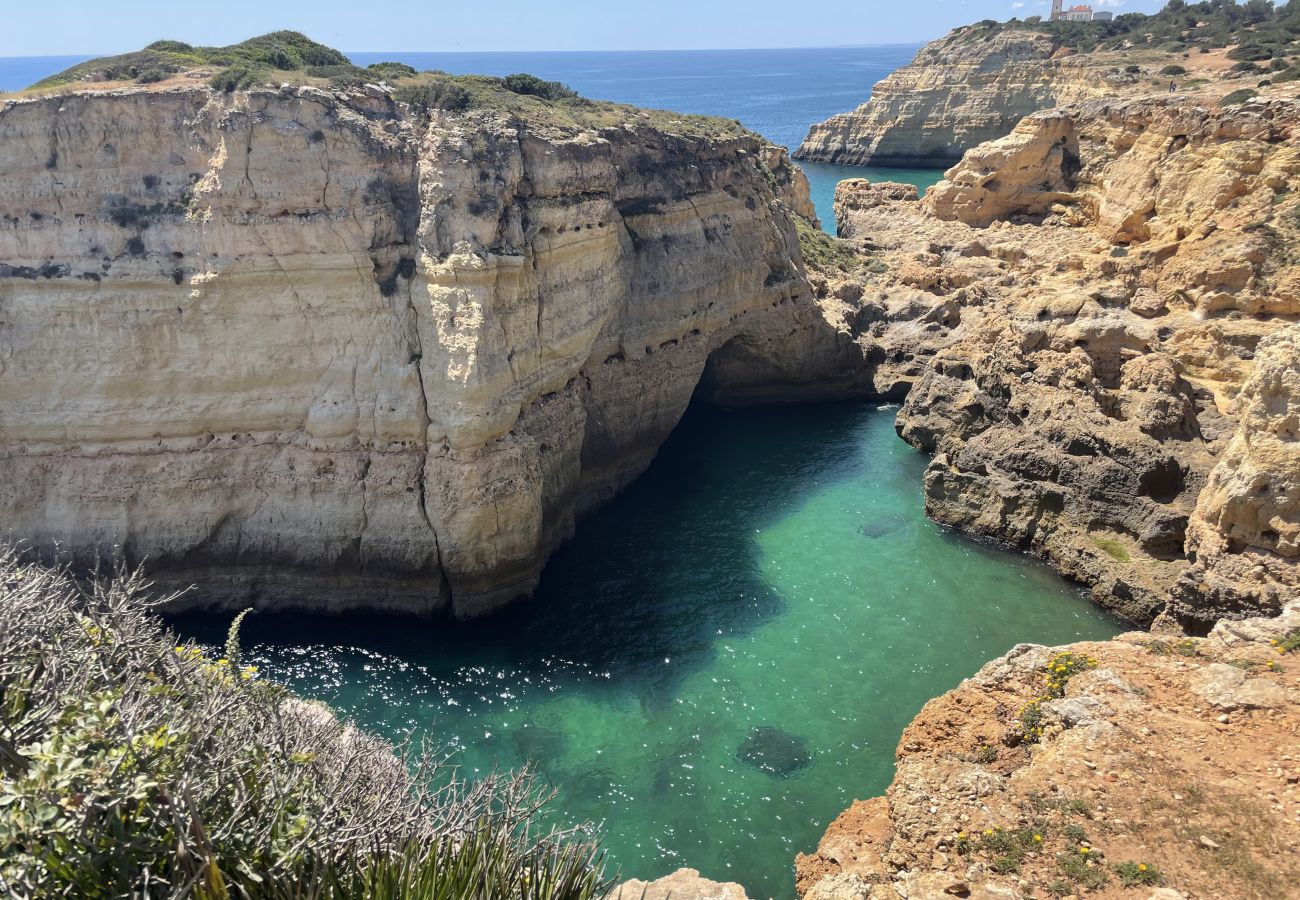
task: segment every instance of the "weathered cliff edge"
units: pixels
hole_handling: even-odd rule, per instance
[[[852,346],[824,322],[803,275],[794,213],[811,213],[806,184],[782,152],[728,122],[600,107],[585,121],[539,108],[531,118],[481,108],[417,118],[378,89],[337,93],[308,86],[231,93],[172,84],[0,100],[0,516],[8,534],[87,562],[97,553],[146,564],[156,579],[205,585],[186,602],[205,607],[234,602],[321,610],[363,607],[474,616],[531,591],[547,553],[571,533],[575,519],[612,495],[646,466],[704,378],[709,395],[732,403],[795,399],[848,390],[871,394]]]
[[[895,778],[884,796],[857,802],[831,825],[816,851],[797,860],[798,890],[804,899],[1097,896],[1152,898],[1288,896],[1300,842],[1300,680],[1295,646],[1300,640],[1300,294],[1295,261],[1300,242],[1300,148],[1295,105],[1269,102],[1220,111],[1168,99],[1089,103],[1029,116],[1008,137],[973,149],[922,202],[910,186],[846,181],[836,196],[841,232],[868,255],[867,276],[826,278],[817,290],[842,302],[864,353],[913,386],[897,418],[901,436],[935,455],[924,480],[927,510],[934,519],[1036,552],[1092,587],[1095,599],[1154,629],[1057,649],[1021,645],[921,711],[900,740]]]
[[[880,374],[915,382],[897,420],[902,437],[934,456],[925,478],[926,511],[936,520],[1046,556],[1059,570],[1093,587],[1093,599],[1143,624],[1165,614],[1193,633],[1204,633],[1219,618],[1272,613],[1300,590],[1300,465],[1294,441],[1300,405],[1300,279],[1293,261],[1300,244],[1300,152],[1295,105],[1274,103],[1214,111],[1185,102],[1150,100],[1090,103],[1027,117],[1009,137],[977,147],[920,203],[912,187],[844,182],[836,199],[842,233],[871,255],[875,274],[819,288],[842,297],[864,355],[880,358]]]
[[[1280,616],[1219,623],[1206,639],[1165,640],[1134,632],[1112,641],[1048,648],[1022,644],[947,694],[928,702],[898,743],[896,775],[885,796],[857,802],[831,825],[815,853],[799,856],[798,889],[804,900],[859,900],[899,896],[915,900],[960,896],[976,900],[1073,895],[1171,900],[1182,898],[1278,898],[1293,894],[1295,857],[1300,848],[1300,670],[1295,653],[1280,654],[1277,642],[1300,633],[1300,600],[1292,600]],[[1048,680],[1065,683],[1059,697],[1045,697]],[[1056,669],[1064,663],[1079,673],[1062,677]]]
[[[848,331],[878,385],[907,395],[897,419],[902,437],[934,457],[923,481],[928,514],[940,522],[1035,552],[1093,588],[1094,599],[1155,631],[1057,649],[1021,646],[923,709],[899,742],[897,775],[885,796],[858,802],[831,825],[817,851],[797,860],[798,888],[805,900],[1043,897],[1075,893],[1146,898],[1285,896],[1300,843],[1300,654],[1279,655],[1273,640],[1300,639],[1300,289],[1295,262],[1300,246],[1300,109],[1273,102],[1219,111],[1164,98],[1083,104],[1027,117],[1009,137],[975,148],[922,202],[911,185],[843,182],[835,202],[843,242],[818,249],[812,282],[826,316]],[[743,890],[683,870],[647,888],[685,898],[743,897]],[[1059,652],[1085,659],[1078,674],[1063,680],[1050,664]],[[1178,626],[1210,637],[1186,639]]]
[[[1185,14],[1168,10],[1154,17],[1130,16],[1134,21],[1116,31],[1109,25],[1043,24],[1044,32],[1024,23],[982,23],[961,27],[922,48],[912,62],[877,83],[865,104],[812,126],[794,156],[799,159],[854,165],[949,167],[973,146],[1008,135],[1022,117],[1046,109],[1098,99],[1132,98],[1166,94],[1172,80],[1179,96],[1193,96],[1210,106],[1239,89],[1275,98],[1296,97],[1295,73],[1279,74],[1294,52],[1285,44],[1296,37],[1295,26],[1282,11],[1268,28],[1280,45],[1259,53],[1276,53],[1276,64],[1241,62],[1249,55],[1233,54],[1230,44],[1250,45],[1259,37],[1244,19],[1216,10],[1194,27]]]
[[[1027,30],[1005,30],[984,36],[969,29],[959,29],[923,47],[910,64],[895,71],[874,86],[867,103],[811,127],[794,158],[847,165],[944,166],[957,162],[968,148],[1008,134],[1021,118],[1036,111],[1113,93],[1137,80],[1116,69],[1112,60],[1058,52],[1052,36]]]

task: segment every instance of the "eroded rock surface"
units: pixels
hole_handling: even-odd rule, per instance
[[[1066,102],[1099,95],[1107,87],[1104,78],[1060,78],[1062,69],[1077,58],[1054,59],[1055,47],[1051,36],[1029,31],[1003,31],[988,39],[979,39],[963,28],[923,47],[913,61],[876,84],[867,103],[813,126],[795,154],[797,158],[849,165],[943,166],[957,162],[966,149],[1008,133],[1023,116]]]
[[[837,303],[864,357],[877,360],[876,383],[913,384],[897,421],[903,439],[935,457],[925,476],[926,511],[936,520],[1044,555],[1065,573],[1093,586],[1093,598],[1144,625],[1164,614],[1200,634],[1222,617],[1274,612],[1296,591],[1297,484],[1295,354],[1300,295],[1292,257],[1300,243],[1295,191],[1300,185],[1296,106],[1274,102],[1214,111],[1185,101],[1161,99],[1088,103],[1029,116],[1007,137],[974,148],[922,202],[905,186],[842,182],[836,201],[841,233],[867,255],[869,274],[818,282],[828,308]]]
[[[1082,52],[1063,45],[1050,34],[1017,27],[978,24],[959,28],[922,48],[910,64],[895,71],[874,86],[869,99],[860,106],[812,126],[795,154],[795,158],[850,165],[945,167],[958,162],[966,150],[1008,134],[1025,115],[1094,99],[1148,96],[1166,93],[1171,79],[1177,82],[1178,92],[1212,105],[1235,88],[1255,88],[1260,77],[1235,69],[1224,48],[1189,54],[1154,47]],[[1266,78],[1259,92],[1294,97],[1294,85],[1269,85]],[[1172,78],[1161,72],[1170,65],[1186,73]]]
[[[684,868],[664,877],[650,882],[633,879],[626,881],[613,890],[613,900],[749,900],[743,887],[736,883],[720,883],[701,876],[697,870]]]
[[[1300,849],[1300,655],[1279,653],[1273,642],[1300,631],[1300,600],[1292,600],[1279,616],[1222,623],[1205,639],[1165,640],[1143,633],[1053,649],[1022,644],[952,691],[928,703],[905,732],[898,746],[896,777],[884,797],[858,802],[830,826],[817,850],[798,859],[798,888],[803,899],[828,896],[1017,898],[1080,895],[1103,897],[1280,897],[1292,894],[1293,862]],[[1043,696],[1063,653],[1085,662],[1054,699]],[[1027,739],[1025,710],[1037,703],[1042,734]]]
[[[531,591],[547,553],[572,532],[574,521],[640,473],[682,413],[708,366],[710,397],[731,403],[831,394],[858,365],[853,346],[824,321],[803,276],[793,214],[810,212],[806,184],[782,152],[727,122],[651,120],[627,107],[607,123],[535,122],[487,109],[417,118],[378,89],[347,94],[287,86],[229,94],[180,85],[0,100],[0,517],[8,534],[87,562],[97,554],[148,564],[158,577],[205,584],[188,602],[211,607],[233,602],[322,610],[359,607],[477,615]]]

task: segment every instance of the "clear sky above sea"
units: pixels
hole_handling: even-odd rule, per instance
[[[888,43],[917,43],[938,37],[953,27],[986,18],[1004,19],[1048,13],[1049,0],[817,0],[637,0],[480,0],[473,2],[438,0],[384,0],[375,4],[356,0],[235,0],[199,3],[188,0],[0,0],[0,56],[107,54],[133,50],[162,37],[196,44],[223,45],[277,29],[296,29],[321,42],[346,51],[419,50],[425,51],[687,49],[837,46]],[[1121,12],[1154,12],[1165,0],[1092,0],[1095,7]]]

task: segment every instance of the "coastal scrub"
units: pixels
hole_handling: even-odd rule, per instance
[[[136,574],[78,582],[64,572],[25,563],[13,549],[0,549],[0,894],[11,898],[78,897],[223,898],[516,897],[522,900],[586,900],[606,893],[599,854],[587,830],[553,830],[538,818],[544,797],[529,774],[493,775],[471,784],[458,780],[444,757],[430,752],[404,759],[391,746],[340,721],[323,705],[299,699],[240,663],[237,627],[232,627],[223,656],[175,640],[152,614],[148,586]]]

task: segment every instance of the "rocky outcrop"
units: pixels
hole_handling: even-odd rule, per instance
[[[1180,619],[1206,619],[1206,611],[1277,610],[1286,597],[1300,597],[1300,448],[1297,443],[1300,426],[1300,326],[1294,325],[1261,341],[1256,351],[1254,371],[1234,402],[1238,425],[1232,439],[1211,472],[1188,526],[1187,551],[1194,563],[1176,587],[1174,605]]]
[[[1205,639],[1164,639],[1143,633],[1059,648],[1020,645],[951,692],[927,703],[898,742],[896,777],[883,797],[857,802],[830,826],[816,851],[797,860],[798,892],[807,900],[833,888],[843,897],[998,898],[1074,895],[1153,898],[1202,897],[1247,898],[1288,896],[1293,888],[1291,866],[1300,843],[1300,687],[1295,653],[1279,653],[1278,641],[1300,634],[1300,601],[1292,599],[1280,616],[1222,623]]]
[[[845,182],[836,198],[841,233],[867,254],[874,272],[823,293],[859,297],[841,310],[865,356],[877,360],[877,384],[893,378],[914,384],[898,417],[900,435],[935,458],[924,476],[927,511],[935,520],[1036,552],[1093,589],[1095,600],[1140,623],[1166,614],[1198,634],[1223,617],[1275,612],[1295,588],[1296,477],[1292,372],[1298,296],[1290,256],[1300,244],[1295,194],[1300,185],[1295,106],[1273,102],[1223,111],[1162,99],[1090,103],[1030,116],[1008,137],[974,149],[923,201],[898,186]]]
[[[971,147],[1007,134],[1025,115],[1067,103],[1105,96],[1130,85],[1137,79],[1115,67],[1114,61],[1060,51],[1049,34],[1015,29],[992,31],[964,27],[922,48],[912,62],[876,84],[867,103],[812,126],[796,153],[795,158],[849,165],[941,167],[954,164]]]
[[[198,607],[239,603],[332,610],[361,607],[475,616],[530,591],[548,553],[572,532],[574,520],[612,495],[647,465],[706,373],[709,396],[728,402],[781,400],[832,393],[862,361],[816,306],[804,277],[792,211],[808,211],[806,184],[782,152],[730,123],[571,103],[562,108],[509,94],[501,104],[417,117],[379,88],[339,93],[306,86],[226,94],[173,82],[158,88],[89,90],[0,101],[0,511],[6,533],[87,563],[98,555],[146,564],[157,578],[205,585],[185,601]]]
[[[613,900],[749,900],[743,887],[736,883],[718,883],[703,877],[695,869],[683,868],[667,876],[650,882],[634,879],[629,880],[617,886],[612,893]]]

